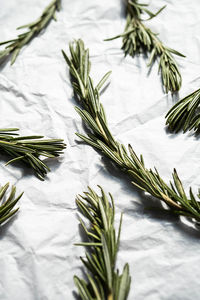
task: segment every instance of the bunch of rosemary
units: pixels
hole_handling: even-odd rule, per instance
[[[166,125],[169,125],[170,130],[177,132],[181,129],[182,129],[184,133],[189,130],[194,130],[195,132],[199,132],[200,130],[200,115],[199,111],[200,99],[200,89],[198,89],[184,98],[182,99],[173,106],[169,111],[166,116]]]
[[[115,270],[116,258],[119,246],[122,218],[122,214],[121,216],[119,228],[117,236],[116,235],[114,223],[115,215],[115,211],[114,202],[111,194],[109,194],[111,202],[110,204],[108,198],[102,188],[100,186],[101,193],[101,197],[90,188],[89,191],[84,193],[86,195],[77,197],[76,201],[77,205],[81,212],[91,224],[88,229],[82,219],[80,219],[80,223],[87,237],[87,241],[77,244],[88,248],[85,259],[81,257],[81,260],[86,268],[87,272],[86,275],[87,281],[76,276],[74,276],[74,281],[78,289],[80,298],[84,300],[126,300],[129,292],[131,280],[129,273],[129,267],[127,263],[124,267],[121,276],[118,271]]]
[[[160,9],[157,13],[153,13],[147,9],[148,4],[142,4],[135,0],[125,0],[126,6],[127,17],[125,29],[123,33],[112,38],[105,40],[108,41],[121,37],[123,38],[122,50],[123,49],[126,57],[127,54],[134,57],[137,54],[144,53],[145,55],[150,54],[149,62],[147,67],[151,67],[155,61],[155,60],[159,60],[159,65],[158,72],[161,72],[161,76],[163,85],[167,94],[168,91],[175,92],[179,90],[181,86],[182,80],[177,64],[174,58],[173,54],[184,57],[184,55],[164,45],[158,37],[158,34],[154,33],[147,27],[145,25],[141,16],[146,13],[149,17],[147,20],[151,19],[157,16],[165,7],[165,6]]]
[[[7,45],[4,50],[0,51],[0,59],[4,58],[11,54],[12,54],[11,62],[11,66],[14,63],[22,47],[29,43],[31,39],[32,39],[37,35],[39,34],[41,30],[45,28],[52,18],[56,20],[56,10],[60,10],[60,1],[62,0],[52,0],[48,6],[45,9],[40,17],[35,21],[29,24],[24,25],[17,28],[17,29],[21,29],[26,28],[28,29],[25,33],[19,34],[17,38],[15,39],[10,40],[6,41],[0,43],[0,46],[6,44],[8,44]]]
[[[19,208],[15,209],[13,209],[21,197],[22,197],[23,193],[22,193],[17,197],[15,199],[16,187],[14,186],[12,186],[10,194],[6,200],[4,199],[5,197],[5,193],[7,192],[9,185],[9,183],[7,183],[7,184],[0,188],[0,203],[1,201],[0,210],[0,225],[4,223],[9,219],[17,212]]]
[[[128,151],[125,146],[116,141],[109,130],[103,106],[99,100],[99,93],[110,73],[107,73],[95,87],[90,76],[90,71],[89,50],[85,48],[82,39],[70,44],[69,48],[71,55],[70,59],[63,51],[64,57],[70,69],[71,79],[75,94],[79,100],[80,104],[83,108],[76,107],[76,111],[78,112],[88,128],[89,132],[87,137],[79,134],[76,134],[87,143],[98,149],[107,156],[125,172],[129,174],[133,184],[142,190],[147,192],[159,200],[164,201],[172,211],[178,214],[193,218],[198,222],[200,221],[200,204],[199,195],[195,198],[191,188],[190,187],[189,198],[185,192],[181,182],[175,169],[172,175],[173,181],[169,185],[161,178],[157,170],[146,169],[142,155],[139,158],[129,144]]]
[[[48,171],[50,171],[49,167],[38,157],[42,156],[52,158],[56,157],[62,154],[62,150],[66,148],[66,145],[64,144],[62,139],[43,139],[42,140],[43,136],[19,136],[15,133],[20,129],[14,128],[10,128],[6,129],[0,129],[0,152],[9,154],[10,156],[15,158],[8,161],[6,165],[17,161],[21,161],[25,162],[28,166],[32,168],[39,179],[43,180]]]

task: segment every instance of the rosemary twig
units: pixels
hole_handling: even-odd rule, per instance
[[[4,50],[0,51],[0,59],[4,58],[11,54],[12,54],[11,61],[11,65],[14,63],[19,53],[23,47],[24,46],[30,42],[36,35],[38,35],[41,30],[45,28],[52,18],[56,20],[56,10],[60,10],[60,1],[62,0],[52,0],[48,6],[45,9],[40,17],[35,21],[29,24],[24,25],[17,28],[17,29],[21,29],[26,28],[29,30],[24,33],[18,35],[17,38],[6,41],[0,43],[0,46],[6,44],[8,44],[7,45]]]
[[[155,61],[155,60],[159,60],[159,65],[158,72],[161,72],[161,76],[163,85],[167,94],[168,91],[175,92],[179,90],[181,86],[182,80],[178,67],[173,55],[176,55],[184,57],[184,55],[164,45],[158,37],[158,35],[150,30],[144,23],[142,16],[145,12],[149,16],[148,20],[153,18],[159,14],[165,7],[165,6],[160,9],[157,13],[153,13],[147,9],[148,4],[142,4],[137,1],[139,0],[125,0],[126,5],[127,19],[125,29],[123,33],[112,38],[105,40],[107,41],[122,37],[123,41],[122,49],[124,50],[125,56],[128,54],[133,57],[137,54],[143,53],[150,54],[149,62],[147,67],[151,67]]]
[[[169,125],[170,130],[177,132],[182,129],[184,133],[189,130],[194,130],[194,132],[199,132],[200,128],[200,114],[199,110],[200,104],[200,89],[198,89],[175,104],[169,111],[166,116],[166,125]]]
[[[129,273],[129,265],[125,264],[122,274],[120,275],[118,270],[115,270],[116,258],[119,246],[122,218],[122,214],[121,216],[119,228],[117,236],[116,235],[114,222],[115,216],[115,211],[114,202],[111,194],[109,194],[110,198],[110,204],[107,196],[100,186],[101,193],[101,197],[90,188],[89,191],[84,193],[86,195],[77,197],[76,201],[77,205],[81,212],[88,220],[90,224],[88,229],[82,219],[80,219],[80,223],[87,237],[87,241],[76,245],[86,246],[88,250],[86,253],[86,259],[81,257],[81,260],[87,271],[86,275],[88,280],[86,281],[74,275],[74,281],[78,289],[80,298],[83,300],[126,300],[129,292],[131,280]]]
[[[89,50],[85,49],[83,41],[79,40],[70,44],[69,48],[70,48],[71,57],[70,58],[63,52],[66,61],[70,69],[72,83],[75,93],[77,96],[83,109],[76,107],[77,112],[78,112],[87,126],[90,132],[87,137],[79,134],[76,134],[87,143],[98,149],[106,155],[124,171],[129,174],[133,184],[142,190],[147,192],[159,200],[164,201],[175,213],[193,218],[198,222],[200,221],[200,205],[199,196],[195,197],[190,187],[189,198],[185,192],[181,182],[175,169],[172,175],[173,181],[169,185],[161,178],[157,170],[146,169],[142,155],[139,158],[129,144],[128,151],[123,144],[121,144],[114,139],[108,127],[103,106],[99,100],[99,91],[104,84],[110,73],[107,73],[101,80],[97,86],[94,86],[93,82],[89,74],[90,72]]]
[[[42,156],[52,158],[56,157],[62,154],[62,150],[67,146],[64,144],[62,139],[43,139],[42,140],[43,136],[17,136],[16,131],[20,130],[16,128],[8,128],[6,129],[0,129],[0,152],[9,154],[13,159],[9,160],[6,165],[18,161],[23,161],[33,169],[36,175],[39,179],[43,180],[48,171],[50,171],[49,167],[38,157]]]
[[[7,184],[0,188],[0,203],[1,201],[0,208],[0,225],[7,221],[9,219],[17,212],[19,208],[14,209],[15,206],[21,197],[22,197],[23,193],[22,193],[17,197],[15,198],[16,191],[16,187],[14,186],[12,186],[10,194],[5,201],[5,193],[7,192],[9,185],[9,183],[7,183]]]

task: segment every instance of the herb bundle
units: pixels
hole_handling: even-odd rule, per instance
[[[137,54],[144,53],[145,55],[150,54],[149,62],[147,67],[151,67],[157,59],[159,64],[158,72],[161,72],[162,83],[167,94],[168,91],[175,92],[179,90],[181,86],[182,80],[178,67],[173,55],[176,55],[184,57],[184,55],[164,45],[156,33],[152,32],[143,22],[142,15],[146,13],[149,17],[147,20],[151,19],[157,16],[165,7],[165,6],[160,9],[157,13],[153,13],[147,9],[148,4],[142,4],[135,0],[125,0],[126,6],[127,17],[125,29],[123,33],[112,38],[105,40],[107,41],[122,37],[123,41],[122,48],[126,56],[128,54],[133,57]]]
[[[5,129],[0,129],[0,152],[9,154],[13,159],[9,160],[6,165],[13,163],[17,161],[21,161],[25,162],[28,166],[32,168],[39,179],[43,180],[48,171],[50,171],[49,167],[38,157],[42,156],[52,158],[57,157],[61,154],[63,149],[67,146],[64,144],[62,139],[43,139],[42,140],[43,136],[19,136],[15,133],[20,129],[14,128],[9,128]]]
[[[7,183],[7,184],[0,188],[0,203],[1,201],[0,210],[0,225],[7,221],[9,219],[17,212],[19,208],[15,209],[14,208],[17,203],[21,197],[22,197],[23,193],[19,195],[19,196],[15,198],[16,191],[16,187],[14,186],[12,186],[10,194],[6,200],[5,199],[5,193],[7,192],[9,185],[9,183]]]
[[[119,228],[117,236],[116,235],[114,223],[115,221],[115,208],[113,199],[111,194],[109,194],[111,202],[109,199],[101,187],[101,197],[89,187],[89,192],[84,192],[85,195],[77,197],[76,201],[77,205],[81,212],[91,224],[88,229],[82,219],[80,219],[80,223],[87,237],[87,241],[77,244],[88,248],[85,259],[81,257],[81,260],[87,271],[86,275],[87,281],[84,280],[74,275],[74,281],[78,289],[80,298],[84,300],[126,300],[129,292],[131,280],[129,273],[129,267],[126,263],[120,276],[119,270],[115,271],[116,259],[119,246],[122,218],[122,214],[121,216]]]
[[[27,44],[47,26],[51,19],[57,20],[56,19],[56,10],[60,10],[60,1],[62,0],[52,0],[48,6],[45,9],[40,17],[35,21],[29,24],[24,25],[17,28],[18,29],[28,28],[27,29],[26,33],[19,34],[17,38],[6,41],[0,43],[0,46],[6,44],[8,44],[7,45],[4,50],[0,51],[0,59],[7,57],[7,56],[12,54],[11,61],[11,66],[15,61],[19,53],[23,47]]]
[[[139,158],[129,144],[128,151],[124,145],[116,141],[109,130],[103,106],[100,102],[99,97],[99,93],[110,73],[105,74],[98,84],[95,87],[90,76],[90,71],[89,50],[85,48],[82,39],[70,44],[69,48],[71,55],[70,59],[63,51],[64,57],[70,69],[71,79],[74,91],[83,109],[76,107],[76,111],[78,112],[88,128],[89,132],[87,137],[80,134],[76,134],[87,143],[98,149],[108,157],[124,171],[129,174],[133,184],[143,191],[147,192],[159,200],[163,201],[168,205],[171,210],[177,214],[193,218],[198,222],[200,221],[200,205],[199,194],[195,197],[190,187],[189,198],[186,194],[175,169],[172,175],[173,181],[168,184],[161,178],[157,170],[146,169],[142,155]]]
[[[169,111],[166,116],[166,125],[169,125],[170,130],[177,132],[182,129],[184,133],[189,130],[194,130],[195,132],[199,132],[200,128],[200,114],[199,110],[200,100],[200,89],[198,89],[175,104]]]

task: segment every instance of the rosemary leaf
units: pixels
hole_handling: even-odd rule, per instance
[[[126,9],[127,17],[125,29],[123,34],[118,35],[112,38],[106,39],[108,41],[118,38],[122,37],[123,42],[122,46],[125,56],[129,55],[133,57],[137,54],[144,53],[145,55],[149,55],[149,60],[148,67],[151,68],[155,61],[158,60],[159,66],[158,70],[161,74],[162,83],[165,91],[167,94],[169,90],[173,93],[177,91],[181,88],[182,80],[177,64],[173,56],[174,55],[185,57],[184,55],[179,52],[164,45],[156,33],[152,32],[144,23],[141,15],[146,14],[150,17],[146,21],[155,17],[165,8],[165,6],[161,8],[158,12],[154,14],[146,8],[147,5],[140,4],[137,0],[129,1],[131,0],[125,0]]]
[[[0,225],[1,225],[7,221],[15,214],[16,214],[19,208],[14,208],[17,203],[22,196],[23,194],[22,192],[19,196],[15,197],[16,191],[16,187],[14,186],[12,186],[10,194],[6,200],[5,198],[5,194],[7,191],[9,187],[9,183],[6,184],[0,188]]]
[[[50,158],[54,158],[59,156],[66,147],[62,139],[43,139],[42,140],[43,136],[25,136],[15,137],[17,133],[14,133],[20,129],[14,128],[0,129],[0,152],[10,154],[8,155],[14,158],[10,160],[5,164],[7,165],[13,163],[17,161],[22,161],[26,164],[33,169],[37,177],[43,180],[48,171],[50,171],[49,167],[39,158],[42,156]]]
[[[103,154],[107,156],[123,171],[129,174],[131,179],[131,182],[143,191],[147,192],[159,200],[165,202],[174,213],[192,218],[196,220],[196,222],[200,222],[200,205],[199,194],[196,198],[193,194],[191,189],[190,191],[190,195],[186,196],[184,189],[175,169],[172,175],[173,179],[173,183],[167,184],[160,176],[157,170],[147,169],[142,156],[138,157],[130,145],[127,151],[125,146],[114,139],[111,134],[107,124],[104,120],[104,110],[97,111],[97,107],[103,107],[99,100],[99,95],[97,90],[94,86],[89,89],[88,86],[88,82],[92,82],[88,71],[88,76],[87,81],[80,73],[80,69],[84,74],[84,64],[80,67],[81,62],[83,62],[87,54],[87,60],[89,61],[88,55],[89,51],[85,49],[83,41],[79,40],[72,43],[69,46],[71,57],[69,57],[65,54],[67,64],[69,65],[72,85],[76,84],[76,89],[74,91],[82,107],[78,111],[87,111],[93,120],[90,124],[95,123],[98,128],[98,132],[94,126],[89,126],[90,132],[87,137],[78,134],[85,142],[100,150]],[[79,85],[80,79],[81,81],[81,85]],[[84,117],[82,121],[86,121]],[[90,100],[95,98],[95,101]],[[104,123],[102,127],[102,122]]]
[[[52,19],[56,20],[55,15],[56,10],[58,11],[60,8],[60,4],[61,0],[52,0],[50,3],[43,12],[41,16],[34,22],[19,27],[16,29],[20,29],[27,28],[26,32],[22,34],[19,34],[16,39],[8,40],[0,43],[0,46],[6,44],[7,44],[6,48],[4,50],[0,51],[0,59],[6,58],[9,55],[11,55],[11,65],[14,64],[14,63],[22,48],[32,40],[35,36],[39,34],[42,29],[44,29],[51,20]],[[2,59],[1,62],[3,61]]]
[[[170,130],[173,131],[177,132],[182,129],[184,133],[189,130],[194,130],[194,132],[199,132],[200,128],[200,116],[199,112],[200,102],[200,89],[198,89],[184,98],[182,99],[173,106],[169,111],[166,116],[166,125],[169,125]]]
[[[86,281],[74,275],[74,281],[79,293],[80,299],[95,300],[100,300],[104,299],[113,300],[126,300],[128,297],[130,287],[131,279],[129,272],[129,268],[128,264],[125,265],[122,274],[120,275],[118,270],[116,270],[116,259],[119,246],[120,233],[121,229],[122,217],[121,215],[119,231],[116,237],[114,222],[115,222],[115,215],[114,202],[111,195],[110,196],[111,202],[108,198],[101,187],[99,187],[101,191],[101,195],[96,194],[91,188],[88,188],[90,193],[85,193],[88,197],[77,197],[76,202],[78,207],[81,212],[89,221],[89,228],[87,229],[82,219],[80,223],[87,236],[87,241],[75,245],[78,245],[87,247],[86,259],[81,259],[86,269]]]

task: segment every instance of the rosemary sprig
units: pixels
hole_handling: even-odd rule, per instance
[[[89,50],[85,48],[82,40],[79,40],[69,45],[71,56],[70,58],[63,52],[64,57],[70,69],[71,79],[74,91],[78,98],[83,109],[76,107],[76,109],[87,126],[90,133],[89,133],[87,137],[80,134],[76,134],[87,143],[98,149],[107,156],[124,171],[129,174],[133,184],[142,190],[147,192],[159,200],[164,201],[176,214],[194,218],[198,223],[200,220],[200,206],[199,195],[197,195],[197,200],[190,187],[189,198],[185,192],[181,182],[175,169],[172,175],[173,181],[169,185],[161,178],[157,170],[146,169],[142,155],[139,158],[129,144],[128,151],[124,145],[116,141],[112,135],[108,127],[103,106],[99,100],[99,94],[100,90],[109,76],[110,72],[107,73],[95,87],[89,74],[90,72]]]
[[[83,300],[123,300],[127,299],[130,287],[131,279],[129,272],[129,265],[125,264],[122,274],[120,275],[118,270],[115,271],[116,259],[119,246],[122,218],[122,214],[121,216],[119,228],[117,236],[116,235],[114,221],[115,223],[115,210],[113,198],[111,194],[109,194],[110,198],[110,203],[107,196],[100,186],[101,193],[101,197],[93,190],[89,188],[89,192],[85,192],[86,195],[77,197],[76,201],[77,205],[81,212],[91,224],[88,229],[82,219],[80,219],[80,223],[87,237],[87,241],[76,245],[86,246],[88,250],[86,253],[86,259],[81,257],[81,260],[87,271],[86,275],[87,281],[84,280],[74,275],[74,281],[78,289],[80,298]]]
[[[16,191],[16,187],[14,186],[12,186],[10,194],[5,201],[5,194],[7,191],[9,187],[9,183],[6,184],[0,188],[0,203],[1,201],[0,208],[0,226],[13,216],[17,212],[19,208],[14,209],[15,206],[21,197],[22,197],[23,193],[22,193],[18,196],[15,198]]]
[[[43,139],[42,140],[43,136],[17,136],[16,131],[20,130],[16,128],[5,128],[0,130],[0,152],[9,154],[9,155],[14,158],[7,162],[6,165],[13,163],[17,161],[21,161],[25,162],[28,166],[32,168],[39,179],[43,180],[48,171],[50,171],[49,167],[38,157],[42,156],[50,158],[58,157],[66,147],[62,139]]]
[[[161,72],[162,83],[164,87],[166,94],[169,91],[174,92],[178,91],[181,87],[182,81],[181,75],[178,69],[178,67],[173,55],[176,55],[184,57],[184,55],[164,45],[156,33],[152,32],[148,27],[146,27],[141,16],[145,13],[149,16],[148,20],[153,18],[159,14],[165,7],[165,6],[160,9],[157,13],[153,13],[147,9],[148,4],[142,4],[135,0],[125,0],[126,5],[127,19],[125,29],[123,33],[112,38],[105,40],[108,41],[122,37],[123,39],[122,49],[124,50],[125,56],[129,54],[129,55],[133,57],[137,54],[143,53],[146,54],[150,54],[149,60],[148,67],[152,67],[156,59],[159,61],[159,65],[158,72]]]
[[[177,132],[182,129],[184,133],[189,130],[194,130],[194,132],[199,132],[200,128],[200,115],[199,111],[200,101],[200,89],[198,89],[184,98],[182,99],[173,106],[169,111],[166,116],[166,125],[169,125],[170,130]]]
[[[2,45],[8,44],[7,45],[4,50],[0,51],[0,59],[4,58],[11,54],[12,54],[11,61],[11,66],[15,61],[19,53],[23,47],[24,46],[30,42],[33,38],[41,32],[41,30],[45,28],[51,20],[52,19],[56,20],[56,10],[60,10],[60,6],[61,0],[52,0],[48,6],[45,9],[40,17],[35,21],[29,24],[24,25],[17,28],[18,29],[28,28],[26,32],[18,35],[17,38],[6,41],[0,43],[0,47]]]

